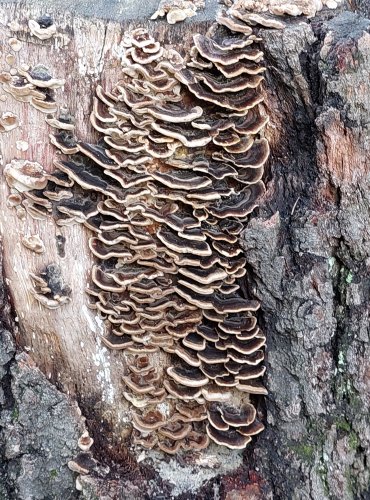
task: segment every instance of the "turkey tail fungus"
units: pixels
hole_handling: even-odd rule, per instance
[[[122,398],[127,400],[133,425],[132,444],[146,448],[156,448],[170,454],[206,448],[210,442],[233,449],[243,449],[264,426],[256,419],[253,395],[265,395],[266,391],[262,383],[265,337],[255,321],[260,304],[241,291],[240,282],[249,283],[239,235],[264,194],[263,169],[269,155],[269,146],[263,134],[268,118],[262,109],[263,54],[258,45],[258,24],[281,27],[279,22],[252,17],[233,7],[220,13],[206,34],[193,34],[193,46],[187,55],[163,45],[143,27],[124,32],[121,44],[121,76],[112,87],[97,85],[90,121],[99,138],[95,144],[82,140],[68,110],[58,106],[55,93],[66,81],[52,76],[46,66],[22,67],[3,84],[3,89],[15,99],[29,104],[47,115],[46,122],[51,128],[50,142],[56,149],[53,171],[50,175],[37,163],[14,160],[5,167],[5,175],[12,192],[20,195],[26,211],[35,219],[52,215],[58,225],[82,223],[94,234],[88,238],[94,264],[87,290],[90,305],[104,324],[103,344],[111,350],[121,350],[125,374],[122,378]],[[54,291],[49,285],[46,272],[42,278],[31,272],[31,293],[43,306],[54,309],[73,300],[73,291]],[[44,40],[55,33],[54,24],[44,27],[34,20],[29,23],[32,35]],[[192,418],[193,411],[202,417]]]

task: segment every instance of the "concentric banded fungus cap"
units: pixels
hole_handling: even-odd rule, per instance
[[[268,395],[268,392],[261,382],[257,380],[240,380],[237,386],[236,387],[238,390],[252,394]]]
[[[237,334],[245,330],[249,331],[254,329],[258,320],[254,316],[250,316],[244,315],[243,317],[239,316],[232,316],[230,315],[224,319],[218,325],[221,330],[227,333]]]
[[[134,346],[134,342],[132,340],[130,336],[124,335],[118,336],[113,333],[109,333],[102,337],[102,339],[103,343],[108,347],[111,349],[116,350],[126,349],[130,347]]]
[[[231,429],[224,431],[218,430],[211,425],[209,423],[206,428],[208,436],[217,444],[225,446],[231,449],[244,449],[251,440],[251,436],[245,436],[233,429]]]
[[[253,33],[253,29],[241,20],[236,18],[224,11],[221,11],[216,17],[217,23],[230,29],[231,31],[246,34],[244,35],[249,35]]]
[[[230,426],[234,427],[247,426],[251,424],[255,420],[256,416],[256,411],[253,405],[248,403],[241,408],[237,408],[230,406],[220,406],[219,409],[223,421]]]
[[[244,47],[240,49],[228,50],[220,49],[211,38],[200,34],[193,35],[194,44],[202,56],[212,62],[217,62],[221,64],[228,65],[235,63],[243,59],[249,59],[247,60],[257,61],[262,58],[263,54],[260,50],[253,48],[246,48]]]
[[[32,190],[40,190],[46,188],[47,182],[46,173],[43,168],[39,163],[26,160],[12,160],[11,163],[6,165],[4,169],[4,174],[9,186],[14,188],[21,192]]]
[[[142,432],[147,432],[152,431],[158,429],[166,423],[166,420],[164,416],[160,411],[156,410],[151,410],[142,415],[133,414],[132,419],[133,426],[138,430]]]
[[[198,352],[198,358],[205,364],[211,365],[212,364],[224,363],[228,361],[229,357],[226,351],[223,351],[219,349],[215,348],[210,345],[209,345],[203,350]]]
[[[263,13],[253,12],[241,12],[239,9],[230,9],[230,14],[236,18],[252,26],[256,26],[256,25],[268,28],[282,29],[285,27],[285,23],[278,19],[273,14],[264,12]]]
[[[224,367],[224,365],[219,363],[209,364],[205,362],[203,362],[200,368],[203,373],[210,379],[215,379],[218,377],[224,377],[228,375],[230,375],[229,374],[228,370]]]
[[[202,405],[192,402],[186,403],[180,402],[176,404],[176,410],[180,415],[182,420],[192,422],[205,420],[207,418],[206,407]]]
[[[181,400],[188,401],[198,400],[201,396],[201,389],[198,387],[190,387],[176,383],[172,380],[166,380],[166,378],[163,382],[165,388],[169,394],[176,398]]]
[[[179,384],[194,388],[201,387],[208,384],[209,380],[198,368],[194,367],[189,368],[187,367],[175,366],[177,367],[168,367],[167,370],[168,375]]]
[[[212,103],[224,108],[236,111],[241,111],[245,112],[263,101],[263,96],[253,88],[249,88],[233,93],[215,93],[205,86],[200,83],[193,83],[188,81],[186,77],[182,77],[180,81],[187,85],[188,89],[198,98]],[[239,65],[243,63],[235,63]],[[224,66],[226,69],[228,66]]]
[[[256,419],[254,422],[247,426],[243,426],[238,428],[238,432],[243,435],[248,436],[253,436],[258,434],[264,430],[264,425]]]
[[[234,217],[244,219],[257,207],[259,198],[265,193],[265,187],[263,182],[256,182],[258,183],[248,186],[238,193],[222,200],[209,205],[207,208],[208,212],[218,218],[225,218]]]
[[[179,421],[174,422],[168,422],[158,430],[159,435],[164,436],[172,440],[180,440],[185,438],[189,433],[192,429],[192,424],[186,423]]]
[[[229,401],[232,395],[232,393],[224,388],[223,386],[222,388],[215,386],[208,386],[201,389],[202,394],[205,400],[211,402],[218,402],[220,403]]]
[[[200,351],[204,350],[206,346],[206,342],[204,338],[203,338],[199,335],[193,332],[192,332],[186,336],[183,340],[183,345],[192,349],[196,351]]]
[[[176,123],[186,123],[191,122],[196,119],[202,116],[203,110],[201,106],[196,106],[193,108],[187,109],[182,106],[176,104],[170,103],[164,103],[159,105],[147,108],[147,112],[154,117],[165,122]]]
[[[229,429],[229,425],[224,421],[220,412],[218,405],[214,404],[213,404],[208,408],[207,412],[207,416],[210,423],[214,429],[222,431],[226,431]]]
[[[74,459],[68,462],[68,468],[74,472],[85,475],[88,474],[96,467],[97,463],[90,452],[82,452],[77,455]]]
[[[182,445],[182,441],[174,441],[167,438],[163,439],[165,440],[159,440],[158,445],[159,448],[166,453],[174,455],[175,454],[181,449]]]

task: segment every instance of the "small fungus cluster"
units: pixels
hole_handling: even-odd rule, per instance
[[[65,85],[63,80],[52,78],[47,68],[41,64],[30,68],[26,65],[22,65],[17,71],[15,75],[4,72],[1,75],[1,81],[3,90],[9,94],[15,99],[20,102],[26,102],[36,109],[44,113],[55,113],[58,108],[54,96],[53,91]]]
[[[12,130],[18,127],[18,118],[11,112],[3,112],[0,116],[0,133],[10,132]]]
[[[343,3],[343,0],[224,0],[225,4],[237,10],[248,11],[249,20],[266,27],[279,27],[277,23],[283,24],[276,18],[283,16],[299,16],[304,15],[309,17],[313,17],[319,11],[326,7],[330,9],[335,9]],[[266,24],[272,21],[272,25]]]
[[[49,309],[56,309],[70,301],[71,290],[69,286],[64,283],[61,274],[60,268],[55,264],[50,264],[45,269],[45,270],[38,275],[30,272],[30,276],[33,286],[31,292],[34,297],[40,304]]]
[[[204,7],[204,0],[161,0],[158,7],[157,11],[152,15],[151,19],[155,19],[166,16],[166,19],[169,24],[174,24],[183,21],[188,18],[196,15],[198,9]]]
[[[69,469],[77,473],[82,475],[86,475],[96,468],[98,462],[94,459],[90,449],[94,442],[94,441],[89,435],[88,431],[84,431],[78,440],[78,446],[81,451],[71,460],[67,464]],[[76,483],[76,487],[78,490],[82,490],[80,485],[79,478],[77,478]]]

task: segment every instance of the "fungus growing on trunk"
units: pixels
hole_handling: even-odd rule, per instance
[[[69,302],[70,302],[71,288],[63,282],[60,268],[54,264],[50,264],[38,275],[30,272],[30,276],[32,284],[31,293],[38,302],[48,309],[56,309]]]
[[[0,133],[7,132],[8,132],[18,127],[19,123],[18,122],[18,118],[11,112],[4,112],[0,117]]]
[[[24,246],[29,249],[36,253],[40,253],[40,254],[45,252],[45,246],[43,242],[39,236],[37,235],[29,235],[31,236],[26,236],[22,237],[21,241]]]
[[[262,428],[248,395],[267,393],[262,383],[265,337],[258,327],[255,315],[260,303],[243,293],[240,282],[247,272],[238,239],[245,223],[264,195],[263,170],[270,150],[262,132],[268,120],[261,107],[264,65],[255,26],[260,20],[234,8],[221,13],[206,35],[195,34],[193,48],[185,59],[172,49],[164,47],[141,27],[124,34],[122,45],[122,77],[112,89],[97,86],[90,121],[100,140],[95,144],[88,143],[75,136],[75,126],[67,109],[54,116],[54,90],[63,86],[64,81],[51,76],[43,66],[19,70],[17,76],[5,79],[4,89],[19,100],[28,102],[47,114],[46,121],[51,127],[50,141],[58,150],[53,173],[48,174],[34,163],[31,176],[26,162],[16,161],[5,168],[8,184],[24,195],[23,205],[36,217],[52,213],[59,225],[82,223],[92,232],[88,245],[95,260],[88,289],[91,307],[105,321],[103,344],[124,358],[125,372],[122,382],[122,395],[132,406],[132,442],[145,448],[157,448],[171,454],[184,450],[202,450],[212,441],[233,449],[243,449]],[[50,309],[70,301],[70,291],[49,267],[44,273],[31,275],[34,297]],[[158,365],[158,354],[161,350],[169,358],[166,366]],[[72,467],[88,470],[81,461]]]

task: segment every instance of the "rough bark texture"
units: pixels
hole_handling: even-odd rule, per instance
[[[369,275],[370,259],[370,170],[368,166],[370,109],[370,40],[367,2],[351,3],[360,12],[324,13],[310,21],[294,21],[282,32],[262,31],[267,64],[266,103],[271,120],[267,134],[272,148],[270,167],[266,177],[268,191],[264,204],[253,216],[243,236],[253,289],[262,304],[260,320],[268,337],[267,384],[269,395],[265,400],[267,429],[245,453],[243,465],[234,473],[212,479],[178,498],[260,499],[366,499],[370,497],[370,417]],[[101,439],[93,451],[102,464],[94,475],[80,478],[82,493],[75,490],[74,475],[65,465],[77,452],[77,439],[85,426],[75,403],[52,385],[25,353],[17,352],[11,332],[20,337],[9,315],[9,298],[1,281],[3,329],[0,334],[0,499],[119,498],[171,498],[175,496],[172,483],[180,481],[182,464],[177,464],[170,480],[162,480],[149,464],[137,465],[125,451],[104,462],[104,455],[99,453],[104,434],[90,405],[85,402],[87,424]],[[30,338],[32,332],[20,332]]]
[[[317,19],[311,23],[292,26],[280,34],[270,32],[263,34],[270,74],[266,87],[272,122],[270,130],[273,149],[268,199],[258,215],[250,223],[244,234],[244,245],[254,277],[256,295],[261,299],[266,332],[269,336],[267,381],[270,395],[267,399],[267,430],[255,446],[255,458],[262,477],[268,478],[274,498],[316,499],[329,498],[369,498],[369,468],[370,438],[369,401],[370,392],[368,279],[369,253],[369,184],[368,149],[370,45],[369,21],[354,13],[346,12],[328,21]]]

